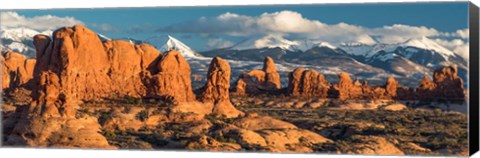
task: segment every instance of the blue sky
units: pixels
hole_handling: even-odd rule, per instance
[[[465,42],[469,41],[465,38],[454,34],[459,31],[467,29],[468,3],[462,2],[443,3],[402,3],[380,4],[343,4],[268,6],[237,6],[215,7],[187,7],[153,8],[69,9],[41,10],[12,10],[28,20],[40,16],[50,15],[61,18],[72,17],[75,22],[80,22],[95,31],[112,38],[121,38],[130,37],[142,40],[156,38],[161,39],[170,34],[197,50],[201,51],[215,48],[215,44],[210,45],[209,41],[213,39],[220,43],[217,47],[233,44],[245,39],[268,34],[277,34],[289,39],[303,39],[322,40],[333,43],[340,41],[369,43],[373,42],[392,43],[397,42],[420,35],[447,40],[460,39]],[[303,24],[305,26],[293,26],[284,28],[270,24],[279,20],[285,20]]]

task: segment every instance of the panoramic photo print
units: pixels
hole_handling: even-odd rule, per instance
[[[469,156],[468,103],[469,47],[468,2],[429,3],[389,3],[233,6],[120,8],[17,10],[0,10],[0,40],[2,83],[1,97],[2,146],[28,148],[77,148],[86,149],[208,151],[225,152],[259,152],[385,155]]]

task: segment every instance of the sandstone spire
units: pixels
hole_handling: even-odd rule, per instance
[[[392,98],[397,96],[397,89],[399,86],[398,82],[392,77],[388,77],[387,80],[385,87],[386,93],[386,95],[392,97]]]
[[[233,117],[237,117],[244,114],[242,112],[237,110],[231,103],[229,97],[230,78],[231,70],[228,62],[219,57],[215,57],[211,62],[208,70],[207,77],[207,82],[204,87],[204,92],[203,92],[201,100],[206,103],[210,103],[214,104],[213,110],[213,114],[220,116]]]

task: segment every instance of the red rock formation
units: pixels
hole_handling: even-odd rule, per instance
[[[415,90],[413,88],[409,87],[403,87],[405,86],[397,88],[397,94],[396,99],[399,100],[415,100],[416,96],[415,94]]]
[[[439,100],[446,101],[464,101],[466,96],[463,84],[463,80],[457,76],[458,70],[456,66],[448,66],[435,70],[433,76],[433,82],[426,77],[423,78],[416,90],[418,99],[422,100],[426,100],[439,101]]]
[[[386,95],[392,98],[395,98],[397,95],[397,88],[399,87],[399,83],[392,77],[388,77],[387,80],[385,87],[386,93]]]
[[[415,99],[415,93],[413,88],[401,86],[393,77],[388,77],[387,80],[386,84],[381,88],[384,88],[385,90],[385,95],[384,93],[382,97],[379,98],[383,99],[387,99],[404,100],[411,100]]]
[[[229,118],[236,117],[243,115],[243,112],[239,111],[231,104],[229,96],[230,78],[231,70],[228,62],[224,60],[219,57],[215,57],[211,62],[208,70],[207,77],[207,82],[204,87],[204,92],[203,92],[201,100],[206,103],[214,104],[213,109],[213,114],[219,116],[224,116]]]
[[[465,98],[465,92],[463,84],[463,80],[458,75],[457,77],[458,72],[457,65],[452,65],[454,66],[450,66],[439,69],[434,71],[433,77],[433,81],[437,86],[437,94],[447,100],[456,100],[463,101]]]
[[[339,81],[338,83],[333,85],[331,90],[330,91],[330,95],[341,100],[350,99],[362,99],[366,96],[364,96],[365,87],[362,87],[362,86],[359,82],[355,85],[351,78],[349,74],[345,72],[341,72],[338,76],[339,77]]]
[[[183,58],[179,52],[173,50],[163,55],[157,65],[158,72],[152,76],[151,90],[149,95],[153,95],[163,97],[170,97],[176,102],[187,102],[195,100],[195,96],[192,90],[190,77],[191,73],[190,67],[187,61]]]
[[[289,76],[288,92],[290,96],[307,97],[316,97],[325,98],[327,97],[330,84],[329,82],[325,80],[324,75],[320,74],[314,70],[306,70],[302,68],[296,68]]]
[[[2,53],[2,55],[0,59],[2,66],[2,89],[6,90],[18,88],[18,87],[22,86],[28,82],[33,78],[33,74],[34,68],[36,61],[35,59],[27,59],[27,57],[18,53],[7,51]]]
[[[275,91],[280,89],[281,85],[280,80],[280,76],[276,69],[275,64],[272,58],[266,57],[264,61],[264,66],[262,70],[253,70],[247,73],[242,73],[237,81],[235,89],[235,93],[239,95],[256,94],[260,93],[264,91]]]
[[[265,85],[266,89],[277,90],[281,88],[280,77],[279,73],[277,71],[274,61],[271,57],[265,57],[264,62],[264,66],[262,70],[265,72]]]
[[[158,68],[152,67],[160,53],[150,45],[133,45],[127,42],[119,41],[108,41],[103,44],[95,33],[82,26],[73,26],[59,29],[53,33],[53,41],[43,35],[38,35],[33,38],[37,51],[37,61],[32,79],[38,85],[34,92],[34,101],[22,116],[22,122],[17,124],[8,140],[11,144],[26,144],[32,146],[49,146],[54,145],[72,147],[89,147],[110,148],[105,138],[98,133],[100,127],[96,119],[89,116],[76,118],[76,108],[82,100],[100,100],[107,98],[123,97],[124,95],[139,96],[144,96],[150,87],[149,74]],[[33,135],[33,137],[26,137],[26,135]]]
[[[144,51],[138,48],[138,45],[134,45],[126,41],[116,40],[112,41],[107,41],[103,43],[105,51],[108,57],[109,69],[108,76],[110,80],[111,85],[104,85],[105,87],[109,87],[109,90],[113,90],[117,94],[137,97],[144,96],[146,92],[146,88],[142,81],[145,79],[140,74],[147,71],[148,63],[150,63],[161,54],[157,52],[148,51]]]

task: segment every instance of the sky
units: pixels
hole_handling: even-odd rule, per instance
[[[459,54],[468,49],[468,2],[438,2],[436,3],[394,3],[372,4],[342,4],[298,5],[240,6],[206,7],[172,7],[150,8],[64,9],[30,10],[5,10],[1,11],[0,25],[5,27],[29,27],[40,31],[78,24],[84,25],[98,33],[114,39],[132,38],[160,44],[166,40],[167,35],[171,35],[198,51],[202,51],[228,47],[247,39],[258,38],[268,35],[279,36],[291,40],[307,40],[328,42],[333,44],[348,43],[363,43],[367,44],[384,43],[399,43],[411,38],[428,37]]]

